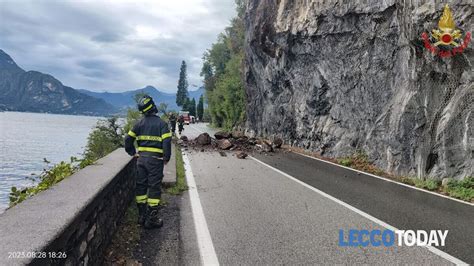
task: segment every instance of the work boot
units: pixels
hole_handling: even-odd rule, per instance
[[[146,218],[147,204],[145,203],[137,203],[138,211],[138,224],[143,225],[144,225]]]
[[[152,206],[154,207],[149,206],[147,215],[144,226],[145,226],[146,229],[150,229],[162,227],[163,223],[162,219],[159,216],[159,207],[157,206]]]

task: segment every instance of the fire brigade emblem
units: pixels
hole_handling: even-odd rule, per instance
[[[463,52],[469,44],[471,36],[470,32],[466,33],[465,37],[462,36],[461,30],[457,29],[454,20],[453,15],[447,3],[444,8],[443,14],[440,19],[438,23],[438,28],[432,30],[430,39],[429,34],[425,32],[421,35],[424,41],[424,46],[434,54],[438,55],[441,57],[450,57]]]

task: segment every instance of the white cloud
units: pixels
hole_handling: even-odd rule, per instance
[[[18,64],[26,70],[36,70],[53,75],[67,85],[75,88],[99,91],[123,91],[151,85],[169,92],[175,92],[181,61],[185,59],[188,64],[188,74],[189,84],[202,85],[200,73],[202,55],[216,39],[218,34],[223,31],[235,13],[234,0],[176,0],[172,1],[156,0],[127,1],[123,0],[105,1],[90,0],[86,1],[24,0],[0,0],[0,48],[11,55]]]

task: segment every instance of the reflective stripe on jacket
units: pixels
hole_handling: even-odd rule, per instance
[[[136,151],[134,144],[135,139],[138,145],[138,151],[141,155],[148,156],[163,157],[164,160],[169,161],[171,154],[171,134],[166,123],[157,116],[155,115],[147,115],[137,123],[134,126],[128,133],[125,142],[125,148],[128,154],[133,155],[137,152]]]

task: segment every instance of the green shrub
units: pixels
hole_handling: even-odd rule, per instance
[[[373,163],[369,161],[369,158],[365,151],[361,150],[357,150],[356,152],[349,157],[345,157],[337,160],[337,163],[341,164],[341,165],[355,169],[372,174],[380,176],[387,176],[387,174],[382,170],[376,167]]]
[[[11,207],[40,192],[45,190],[58,183],[67,177],[71,175],[80,169],[92,164],[98,159],[108,154],[117,148],[123,146],[123,129],[118,123],[118,118],[115,117],[104,120],[100,120],[89,135],[87,144],[83,159],[78,159],[72,156],[69,163],[63,161],[49,168],[49,162],[45,159],[43,160],[47,163],[46,168],[39,176],[32,179],[37,184],[32,186],[23,188],[12,187],[10,193],[10,207]]]
[[[474,189],[474,177],[467,177],[463,179],[464,180],[459,181],[459,186],[466,188],[469,188]]]
[[[443,188],[446,193],[453,197],[468,201],[472,201],[473,198],[474,200],[474,177],[467,177],[462,180],[455,180],[453,179],[449,180],[448,184]]]
[[[71,157],[70,164],[63,161],[48,169],[46,169],[35,179],[39,182],[37,185],[20,189],[15,186],[11,188],[10,195],[10,207],[11,207],[40,192],[45,190],[61,181],[65,178],[71,175],[80,167],[78,161],[75,157]]]
[[[93,130],[89,135],[87,144],[86,149],[84,155],[84,159],[91,162],[103,157],[119,147],[123,147],[124,137],[124,129],[119,125],[117,117],[113,117],[105,120],[99,120],[96,126]]]
[[[431,180],[426,180],[425,183],[425,188],[429,190],[433,191],[438,189],[440,185],[440,182],[438,181],[433,180],[429,179]]]
[[[438,189],[440,185],[440,182],[435,180],[430,179],[426,180],[418,179],[414,179],[414,184],[416,187],[425,189],[433,191]]]
[[[142,117],[141,113],[136,109],[129,108],[127,111],[126,122],[123,129],[123,133],[126,134],[130,131],[133,127]]]
[[[365,151],[361,150],[357,150],[353,156],[354,160],[356,160],[360,162],[361,163],[369,163],[369,159],[368,156]]]
[[[467,201],[471,201],[474,197],[474,189],[470,188],[460,187],[457,187],[450,189],[447,191],[450,196],[453,197],[461,199]]]
[[[216,127],[221,127],[225,129],[231,129],[245,121],[246,113],[245,105],[246,97],[243,78],[244,48],[245,25],[244,21],[245,9],[245,1],[237,0],[237,17],[231,20],[231,25],[226,28],[225,32],[219,35],[217,42],[213,44],[211,48],[204,53],[201,75],[204,79],[204,86],[206,90],[206,98],[208,106],[208,112],[204,111],[204,121],[210,119],[212,124]]]
[[[405,177],[401,177],[401,182],[409,185],[415,186],[415,180],[418,180],[415,178]]]
[[[338,162],[340,164],[344,166],[349,167],[352,165],[352,159],[350,158],[341,158],[343,159],[339,159]]]

